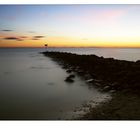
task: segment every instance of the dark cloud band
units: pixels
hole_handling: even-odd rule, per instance
[[[13,40],[20,41],[24,41],[20,38],[16,37],[6,37],[2,39],[9,40]]]
[[[9,36],[7,37],[1,38],[5,40],[10,40],[23,41],[28,39],[35,40],[39,40],[45,37],[46,36],[34,36],[30,38],[31,37],[25,36],[19,36],[17,37],[13,36]]]
[[[44,38],[46,36],[34,36],[34,38]]]
[[[10,32],[14,30],[4,29],[6,30],[0,30],[6,32]]]
[[[46,36],[33,36],[32,40],[39,40],[45,37]]]

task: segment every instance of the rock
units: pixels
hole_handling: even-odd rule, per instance
[[[117,91],[115,90],[110,90],[110,93],[115,93]]]
[[[72,78],[68,77],[65,79],[66,82],[73,83],[74,81]]]
[[[83,74],[85,73],[81,70],[78,70],[77,73],[81,75],[82,74]]]
[[[101,82],[101,80],[94,79],[95,82]]]
[[[90,78],[92,77],[88,74],[85,74],[85,76],[84,76],[86,80],[92,79]]]
[[[102,89],[107,90],[111,87],[107,86],[106,86]]]
[[[75,78],[75,75],[72,74],[68,76],[65,80],[66,82],[73,83],[74,82],[73,78]]]
[[[95,85],[97,86],[101,86],[99,85],[101,84],[96,82]]]
[[[76,75],[72,74],[67,77],[71,78],[75,78],[75,76]]]
[[[90,83],[94,81],[94,79],[90,79],[86,80],[86,82]]]
[[[73,71],[69,69],[65,72],[70,73]]]
[[[136,63],[139,64],[140,64],[140,60],[137,60]]]

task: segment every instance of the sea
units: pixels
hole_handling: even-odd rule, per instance
[[[90,87],[85,81],[76,75],[75,82],[73,83],[69,83],[65,82],[65,78],[69,75],[58,63],[40,53],[46,50],[45,48],[0,48],[0,119],[3,120],[66,120],[78,118],[89,110],[88,106],[96,106],[103,102],[107,101],[111,99],[110,93],[102,93],[94,87]],[[75,53],[80,55],[87,54],[93,54],[107,58],[111,57],[117,59],[122,60],[135,61],[140,60],[140,49],[133,48],[48,48],[47,47],[47,51],[54,51]]]

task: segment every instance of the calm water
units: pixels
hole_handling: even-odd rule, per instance
[[[43,49],[27,49],[0,49],[0,119],[61,119],[69,119],[81,112],[75,111],[74,112],[75,108],[80,108],[83,104],[88,102],[92,100],[94,102],[99,102],[103,101],[108,98],[108,94],[103,94],[99,92],[93,88],[89,88],[84,81],[83,81],[78,77],[76,77],[75,82],[71,84],[64,82],[65,79],[68,74],[58,64],[47,57],[45,57],[41,54],[37,53],[43,51]],[[105,57],[113,57],[121,59],[132,60],[136,60],[140,59],[140,54],[139,56],[140,50],[138,49],[73,49],[75,48],[68,49],[64,49],[49,49],[55,51],[63,51],[72,52],[80,54],[91,54],[93,53],[98,55],[102,55]]]
[[[96,55],[106,57],[104,58],[111,57],[122,60],[126,60],[133,61],[140,60],[140,49],[136,48],[131,49],[133,48],[62,48],[56,49],[58,48],[52,48],[51,50],[51,48],[48,50],[53,51],[57,51],[70,52],[80,54],[94,54]]]
[[[75,112],[74,110],[79,107],[84,103],[91,100],[99,102],[103,100],[107,97],[107,94],[103,94],[99,93],[96,89],[90,89],[82,80],[77,77],[73,84],[69,84],[64,81],[68,74],[55,62],[39,53],[43,49],[0,49],[0,119],[59,119],[70,119],[73,115],[77,115],[79,111]]]

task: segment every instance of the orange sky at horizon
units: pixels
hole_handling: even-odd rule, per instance
[[[131,42],[131,39],[130,41],[122,42],[124,41],[117,42],[101,41],[98,39],[92,43],[92,39],[88,39],[88,41],[86,38],[80,39],[74,38],[58,37],[49,37],[48,36],[49,40],[46,39],[34,40],[17,41],[13,40],[6,41],[1,40],[0,43],[0,47],[44,47],[44,44],[48,43],[48,47],[131,47],[129,48],[133,47],[140,48],[140,43],[138,42]]]
[[[0,47],[44,47],[44,44],[48,44],[49,47],[127,47],[140,48],[140,27],[139,29],[140,21],[140,5],[94,5],[89,5],[29,5],[0,5],[0,25],[1,23],[0,32]]]

